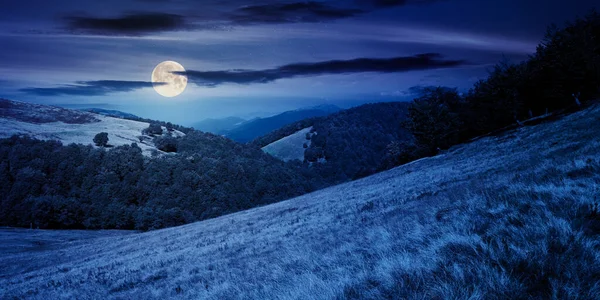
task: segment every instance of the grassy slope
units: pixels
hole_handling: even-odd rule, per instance
[[[591,299],[600,293],[600,216],[588,206],[596,200],[600,183],[600,126],[600,107],[573,114],[556,122],[527,127],[453,148],[442,155],[424,159],[362,179],[275,204],[184,226],[151,232],[103,238],[65,245],[60,249],[18,254],[0,253],[0,298],[20,297],[46,299],[57,298],[160,298],[177,296],[206,299],[253,298],[259,299],[366,298],[406,297],[421,299],[464,298],[481,299],[515,297],[526,294],[534,298],[565,297]],[[50,261],[34,271],[16,271],[7,267],[14,261],[24,262],[28,259],[34,265],[41,261]]]
[[[312,127],[308,127],[298,131],[292,134],[274,142],[269,144],[266,146],[261,148],[263,151],[271,155],[284,161],[288,161],[296,159],[302,161],[304,160],[304,155],[305,149],[303,146],[305,143],[310,146],[310,140],[306,140],[306,134],[309,133]]]
[[[80,124],[68,124],[61,122],[56,122],[39,124],[35,124],[9,119],[0,118],[0,127],[2,130],[0,133],[0,138],[7,138],[15,134],[26,134],[32,137],[43,140],[59,140],[65,145],[72,143],[85,144],[93,144],[93,139],[96,134],[100,132],[108,132],[109,145],[115,146],[128,145],[135,142],[142,149],[144,154],[149,156],[152,150],[156,150],[151,137],[147,136],[143,142],[139,141],[138,136],[142,136],[142,130],[148,127],[149,123],[135,121],[99,115],[94,116],[101,121],[92,123]],[[180,136],[184,134],[175,130],[175,136]]]

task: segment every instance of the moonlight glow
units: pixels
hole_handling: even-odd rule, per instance
[[[182,65],[174,61],[164,61],[157,65],[152,72],[152,78],[153,86],[157,93],[165,97],[174,97],[182,93],[185,89],[187,85],[187,76],[174,74],[172,72],[178,71],[179,72],[184,72],[185,70]]]

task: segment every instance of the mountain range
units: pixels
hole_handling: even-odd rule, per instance
[[[238,117],[231,117],[220,119],[207,119],[196,123],[191,126],[196,129],[225,136],[233,140],[244,143],[252,140],[291,123],[308,118],[329,115],[342,109],[334,105],[320,105],[311,107],[288,111],[270,117],[256,118],[248,120],[244,120]]]

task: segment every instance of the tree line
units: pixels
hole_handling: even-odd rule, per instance
[[[535,53],[526,61],[514,64],[505,61],[496,65],[486,79],[478,81],[466,94],[462,95],[455,89],[440,87],[426,88],[422,95],[413,101],[409,108],[406,126],[414,136],[414,140],[407,143],[403,141],[391,143],[388,147],[387,160],[389,165],[396,165],[429,155],[484,134],[490,133],[514,124],[521,124],[524,120],[564,110],[576,109],[600,96],[600,15],[595,10],[587,15],[561,27],[554,25],[549,26],[544,38],[537,48]]]

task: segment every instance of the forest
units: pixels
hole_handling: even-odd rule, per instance
[[[144,157],[136,144],[107,149],[81,145],[63,145],[55,141],[41,141],[21,136],[0,140],[0,226],[12,226],[42,228],[108,228],[149,230],[193,222],[283,200],[334,184],[358,178],[423,157],[434,155],[453,146],[532,118],[579,109],[600,96],[600,14],[593,12],[562,27],[550,26],[543,40],[529,59],[519,63],[501,62],[493,68],[487,78],[476,83],[467,93],[461,94],[456,89],[444,87],[426,88],[420,97],[409,103],[382,103],[365,105],[324,117],[305,120],[290,125],[247,144],[240,144],[223,137],[197,131],[168,123],[151,121],[151,131],[157,124],[187,132],[182,138],[157,137],[155,142],[159,148],[171,153],[151,158]],[[316,133],[305,153],[305,161],[284,163],[262,152],[259,148],[281,137],[310,125]]]
[[[13,226],[41,228],[97,229],[106,228],[147,230],[184,224],[279,201],[315,190],[323,185],[322,181],[255,149],[212,134],[192,131],[184,137],[177,139],[177,154],[151,158],[144,157],[139,147],[135,144],[105,149],[77,144],[63,145],[56,141],[41,141],[25,137],[15,137],[0,140],[0,179],[3,183],[0,187],[1,203],[0,226]]]
[[[477,82],[466,94],[462,95],[455,89],[442,87],[429,88],[424,91],[422,96],[414,100],[410,105],[406,126],[415,138],[414,143],[402,145],[392,145],[388,156],[392,163],[398,165],[418,158],[435,154],[454,145],[466,142],[476,137],[501,130],[515,124],[521,125],[525,120],[572,112],[592,101],[597,100],[600,95],[600,14],[592,10],[587,16],[568,23],[563,27],[553,25],[549,26],[542,42],[538,45],[535,53],[527,60],[516,64],[504,61],[496,65],[490,72],[488,78]]]

